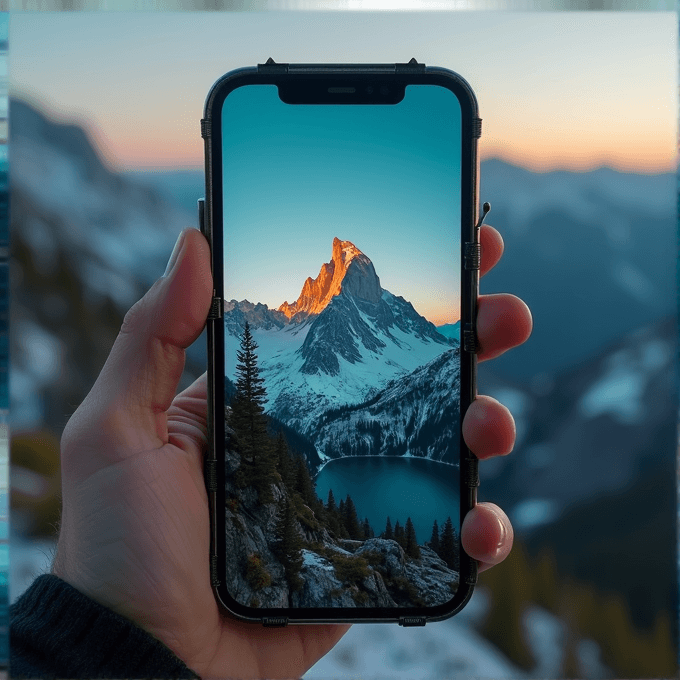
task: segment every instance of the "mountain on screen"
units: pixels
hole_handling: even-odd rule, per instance
[[[445,337],[406,300],[384,289],[370,259],[353,243],[334,238],[331,260],[323,264],[316,279],[306,278],[297,301],[282,303],[277,310],[247,301],[225,301],[224,309],[226,360],[226,376],[233,377],[238,339],[247,320],[258,346],[258,358],[268,397],[267,410],[290,426],[307,435],[316,430],[319,416],[329,409],[362,403],[378,394],[391,381],[405,377],[458,344],[457,337]]]

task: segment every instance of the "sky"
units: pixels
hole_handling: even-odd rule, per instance
[[[484,122],[480,146],[482,158],[497,157],[535,171],[562,169],[584,171],[605,165],[622,171],[651,173],[675,170],[677,132],[677,16],[671,12],[419,12],[285,12],[182,13],[12,13],[9,22],[11,92],[48,105],[58,119],[84,122],[90,126],[91,135],[110,166],[118,170],[202,167],[203,144],[198,130],[205,98],[214,81],[231,69],[265,62],[270,56],[279,62],[406,62],[415,56],[419,62],[446,67],[461,74],[475,90]]]
[[[411,302],[417,311],[435,324],[454,323],[460,318],[459,284],[460,256],[461,106],[452,91],[439,86],[409,86],[401,103],[387,106],[353,106],[289,105],[280,101],[276,85],[239,87],[227,97],[222,113],[225,212],[224,239],[225,298],[265,303],[272,309],[296,300],[307,277],[316,278],[322,263],[331,259],[333,237],[352,242],[371,259],[383,288]]]

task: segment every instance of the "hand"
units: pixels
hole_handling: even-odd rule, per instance
[[[210,585],[208,500],[201,465],[207,445],[207,387],[205,374],[175,397],[185,360],[184,349],[196,340],[205,325],[213,291],[208,243],[198,230],[187,229],[174,268],[157,282],[128,312],[110,354],[94,386],[67,423],[61,439],[63,509],[53,573],[94,600],[124,616],[160,640],[202,678],[299,678],[341,639],[349,625],[294,625],[277,630],[242,622],[220,612]],[[481,348],[480,360],[491,358],[524,341],[531,331],[531,316],[526,306],[512,295],[480,297],[478,331]],[[514,422],[507,409],[489,397],[478,397],[469,409],[462,425],[466,442],[481,459],[509,453],[514,443]],[[510,551],[514,532],[505,514],[493,504],[480,504],[468,514],[462,527],[462,546],[486,568],[501,561]],[[496,264],[502,254],[503,242],[497,231],[483,225],[481,233],[483,273]]]

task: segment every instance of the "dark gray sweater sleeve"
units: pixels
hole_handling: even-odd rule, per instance
[[[155,678],[199,679],[173,652],[157,639],[125,618],[89,598],[58,577],[49,574],[39,576],[10,608],[10,667],[9,674],[11,678]]]

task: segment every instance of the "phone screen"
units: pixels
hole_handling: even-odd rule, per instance
[[[222,146],[225,416],[227,428],[226,522],[229,592],[239,603],[252,607],[415,607],[443,605],[454,597],[458,585],[460,520],[461,108],[453,91],[439,85],[409,85],[399,104],[379,105],[286,104],[280,100],[277,85],[246,85],[229,92],[222,107]]]

